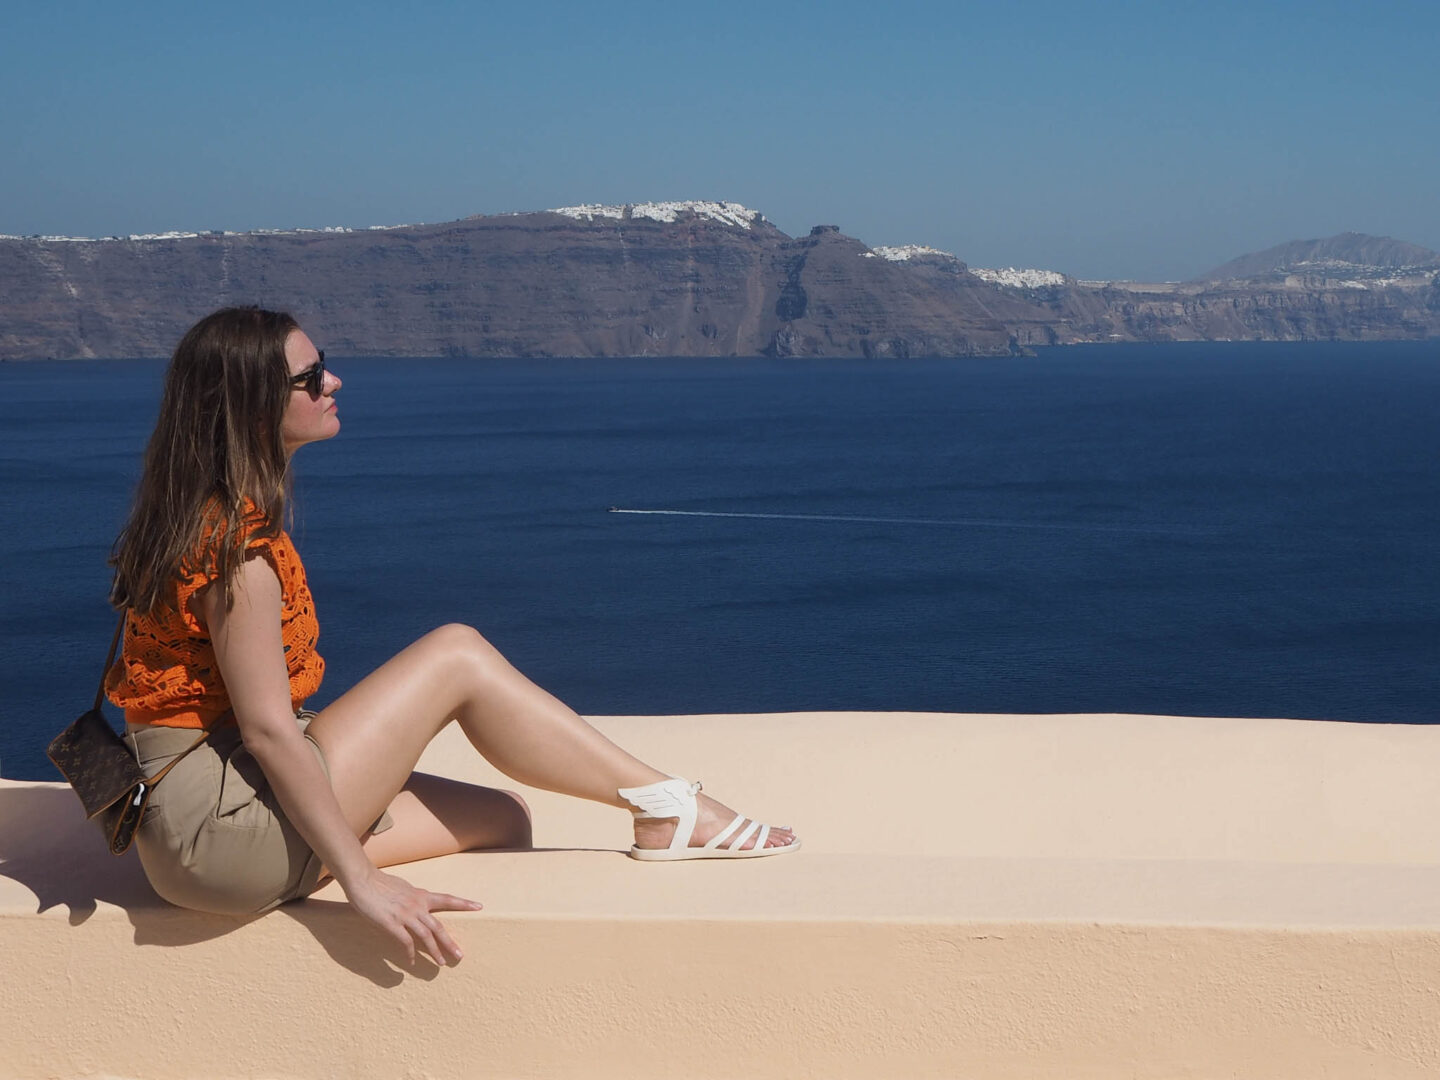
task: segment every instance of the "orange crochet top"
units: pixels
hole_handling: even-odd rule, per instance
[[[175,585],[174,601],[147,615],[127,613],[121,657],[107,674],[106,690],[109,701],[124,709],[127,723],[198,729],[208,727],[231,708],[209,635],[192,608],[196,593],[214,580],[215,574],[189,568],[207,560],[188,558]],[[283,530],[276,538],[251,536],[264,520],[255,512],[242,525],[246,551],[266,558],[275,570],[282,588],[281,623],[292,704],[297,709],[321,684],[325,661],[317,652],[318,622],[302,564],[290,538]]]

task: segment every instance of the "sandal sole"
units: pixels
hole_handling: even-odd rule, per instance
[[[685,861],[695,861],[711,859],[733,859],[766,857],[791,853],[801,848],[801,841],[797,838],[789,845],[734,851],[722,848],[706,849],[702,847],[688,848],[673,851],[669,849],[641,849],[632,847],[629,852],[630,857],[639,861],[656,862]]]

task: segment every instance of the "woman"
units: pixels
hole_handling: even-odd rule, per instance
[[[282,525],[294,451],[339,432],[335,396],[342,383],[290,315],[251,308],[219,310],[193,326],[175,350],[134,507],[115,547],[113,602],[128,609],[122,658],[108,675],[108,697],[126,710],[127,728],[142,764],[151,775],[189,747],[203,728],[212,734],[157,786],[136,840],[143,866],[159,895],[183,906],[222,912],[256,912],[312,892],[325,872],[337,879],[353,906],[399,942],[413,962],[417,947],[441,964],[460,960],[460,951],[434,912],[479,909],[474,901],[418,889],[378,868],[470,849],[529,847],[529,812],[519,795],[411,772],[429,740],[453,718],[477,750],[506,774],[525,784],[633,809],[637,859],[770,856],[799,849],[789,829],[760,826],[628,754],[514,669],[476,630],[458,625],[442,626],[406,648],[317,715],[299,708],[318,687],[325,665],[315,649],[318,630],[304,569]]]

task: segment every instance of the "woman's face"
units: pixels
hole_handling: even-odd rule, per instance
[[[281,434],[287,453],[292,453],[305,444],[330,438],[337,434],[340,428],[334,395],[343,385],[338,376],[328,370],[323,373],[320,394],[312,395],[302,382],[292,387],[281,422]],[[301,378],[314,370],[321,360],[319,352],[305,333],[295,329],[288,335],[285,345],[285,356],[292,379]]]

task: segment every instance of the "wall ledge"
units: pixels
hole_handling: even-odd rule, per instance
[[[649,1070],[703,1077],[1107,1077],[1420,1078],[1440,1073],[1440,730],[1418,727],[1210,718],[829,713],[596,719],[603,731],[665,768],[707,780],[707,789],[741,809],[795,824],[807,847],[795,855],[743,863],[638,864],[624,856],[626,821],[617,811],[520,788],[536,812],[538,852],[465,854],[412,865],[401,872],[416,884],[482,899],[487,910],[446,917],[467,958],[456,969],[412,968],[349,910],[335,886],[259,919],[234,919],[175,910],[153,896],[134,857],[111,859],[64,786],[0,780],[0,1077],[630,1077]],[[506,786],[451,728],[426,753],[426,770]]]

